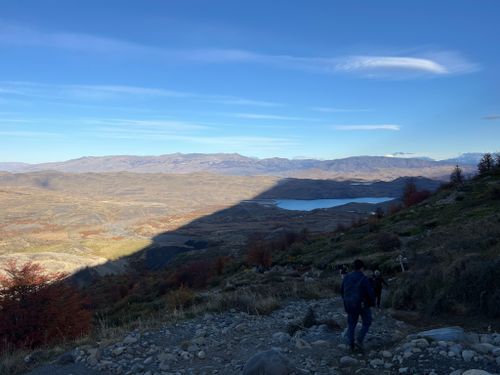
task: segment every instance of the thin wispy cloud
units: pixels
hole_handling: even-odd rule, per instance
[[[9,97],[26,97],[43,99],[47,100],[54,99],[89,101],[96,101],[118,99],[126,97],[132,97],[139,98],[143,100],[156,97],[157,98],[190,99],[192,100],[237,106],[273,107],[284,106],[284,103],[270,102],[250,99],[231,96],[204,94],[157,88],[126,85],[105,85],[61,84],[46,84],[35,82],[0,81],[0,96]]]
[[[482,119],[487,120],[500,120],[500,115],[490,115],[482,117]]]
[[[157,142],[162,141],[182,142],[203,145],[207,145],[225,148],[230,147],[236,149],[240,147],[245,150],[250,150],[256,147],[256,146],[271,150],[276,150],[296,145],[297,143],[295,139],[288,137],[271,137],[239,135],[227,136],[218,136],[211,134],[218,129],[212,127],[176,120],[127,119],[83,119],[80,121],[86,125],[80,135],[86,137],[115,140],[144,140]]]
[[[241,147],[246,149],[258,147],[271,148],[280,148],[292,146],[298,144],[293,138],[271,137],[247,136],[216,136],[194,135],[183,135],[162,131],[147,129],[136,129],[109,127],[95,128],[94,131],[87,131],[82,133],[82,135],[91,137],[113,139],[134,140],[163,141],[176,141],[225,147],[229,146],[234,147]]]
[[[101,125],[113,127],[114,126],[124,128],[128,130],[135,129],[146,129],[148,128],[166,131],[176,132],[183,131],[192,131],[207,130],[211,128],[207,126],[187,122],[172,120],[158,120],[126,119],[87,119],[82,122],[91,125]]]
[[[209,102],[222,104],[235,105],[249,106],[266,107],[281,107],[285,105],[282,103],[272,102],[253,100],[248,99],[228,97],[220,97],[218,98],[208,99],[205,101]]]
[[[311,107],[310,110],[318,112],[327,113],[339,113],[360,112],[369,112],[373,110],[369,109],[365,109],[343,108],[323,107]]]
[[[62,138],[66,137],[63,134],[50,132],[28,131],[3,131],[3,129],[0,133],[1,136],[19,137],[28,138]]]
[[[434,51],[408,56],[399,54],[381,55],[325,56],[299,56],[283,54],[267,54],[241,49],[219,49],[215,48],[201,49],[177,49],[146,45],[112,38],[85,34],[62,32],[53,32],[0,22],[0,43],[9,46],[54,48],[76,51],[104,54],[114,57],[119,56],[131,58],[148,56],[165,62],[176,61],[194,62],[210,64],[219,63],[239,63],[267,65],[279,68],[296,69],[329,74],[352,74],[365,78],[407,79],[422,77],[442,77],[451,75],[471,73],[480,69],[479,64],[471,62],[457,52],[444,50],[440,51]]]
[[[359,131],[378,130],[395,131],[399,131],[400,129],[400,125],[388,124],[369,124],[367,125],[336,125],[335,124],[334,129],[344,131]]]
[[[318,119],[313,119],[293,116],[281,115],[270,114],[252,113],[231,113],[233,114],[228,114],[229,116],[242,119],[246,119],[267,120],[274,120],[295,121],[318,121]]]

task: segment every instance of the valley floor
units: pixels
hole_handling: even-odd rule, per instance
[[[245,365],[248,360],[260,352],[266,352],[260,358],[275,358],[275,364],[284,372],[262,372],[263,374],[434,374],[472,375],[500,373],[500,334],[479,334],[453,329],[446,331],[448,337],[425,338],[417,333],[418,329],[406,323],[396,320],[384,311],[374,311],[374,322],[367,338],[365,354],[351,354],[344,343],[343,330],[347,322],[339,297],[316,300],[294,300],[267,316],[251,315],[233,310],[218,314],[208,314],[152,330],[130,332],[124,337],[112,343],[77,348],[54,361],[65,364],[46,365],[32,371],[28,375],[51,375],[66,374],[83,375],[106,374],[142,374],[146,375],[189,374],[256,374],[261,372],[249,372]],[[305,324],[304,318],[312,307],[316,321],[309,319],[309,324]],[[488,372],[471,372],[470,369],[481,369]],[[299,328],[294,332],[289,329],[294,326]],[[335,328],[333,321],[338,322],[339,326]]]

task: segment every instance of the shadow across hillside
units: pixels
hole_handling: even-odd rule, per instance
[[[294,211],[281,209],[274,205],[272,199],[308,199],[376,197],[400,197],[409,178],[399,178],[390,182],[363,183],[348,181],[294,179],[285,179],[266,191],[259,194],[252,200],[241,201],[237,204],[194,220],[174,230],[158,234],[152,238],[151,244],[130,255],[93,267],[82,269],[70,277],[71,281],[81,286],[87,285],[101,276],[126,272],[144,273],[161,270],[168,266],[174,267],[193,260],[214,259],[220,256],[228,256],[237,257],[242,254],[250,239],[256,237],[271,241],[287,232],[298,232],[304,229],[313,234],[332,232],[341,224],[345,226],[366,217],[378,207],[387,210],[394,200],[378,204],[364,204],[354,203],[332,208],[309,211]],[[412,178],[419,189],[435,190],[439,186],[440,182],[424,178]]]

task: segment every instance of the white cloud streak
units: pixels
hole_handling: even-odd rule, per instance
[[[194,124],[182,121],[170,120],[148,120],[126,119],[92,119],[83,121],[85,124],[92,125],[111,126],[124,127],[128,130],[133,129],[155,129],[165,131],[179,132],[180,131],[192,131],[207,130],[211,128],[203,125]]]
[[[334,129],[338,130],[347,131],[363,131],[378,130],[399,131],[400,129],[400,125],[388,124],[371,124],[369,125],[336,125],[335,124]]]
[[[242,119],[246,119],[267,120],[274,120],[295,121],[318,121],[318,119],[313,119],[300,117],[281,115],[268,114],[254,113],[231,113],[233,114],[228,114],[229,116]]]
[[[64,138],[65,136],[61,134],[57,133],[48,132],[28,131],[0,131],[0,135],[3,136],[17,137],[30,138],[41,138],[39,137],[48,138]]]
[[[339,62],[336,66],[336,70],[349,72],[358,71],[396,70],[420,71],[422,72],[441,75],[450,73],[449,69],[440,63],[428,59],[408,57],[396,57],[374,56],[355,56],[346,58],[344,62]]]
[[[373,110],[369,109],[354,109],[342,108],[322,107],[311,107],[310,110],[318,112],[327,113],[340,113],[361,112],[369,112]]]

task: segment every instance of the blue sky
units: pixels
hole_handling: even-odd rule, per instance
[[[399,155],[445,158],[464,152],[498,151],[500,135],[500,2],[495,0],[473,1],[284,1],[149,0],[137,1],[64,1],[0,1],[0,161],[40,162],[69,159],[87,155],[133,154],[154,155],[177,152],[234,152],[254,156],[338,158],[355,155]]]

